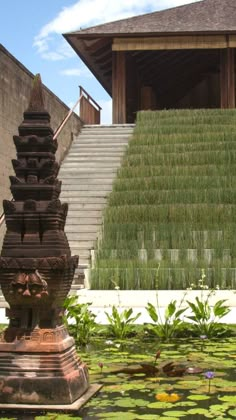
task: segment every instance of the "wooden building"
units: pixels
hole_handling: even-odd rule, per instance
[[[63,35],[113,99],[113,123],[133,122],[137,111],[143,109],[198,108],[235,108],[235,60],[236,38],[236,0],[204,0],[186,5],[104,24]]]

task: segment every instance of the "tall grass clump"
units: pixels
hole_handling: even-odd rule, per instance
[[[158,268],[158,287],[164,289],[185,289],[198,278],[203,268],[207,274],[208,287],[236,288],[236,110],[210,109],[212,110],[189,110],[151,111],[139,112],[133,135],[125,154],[104,213],[102,235],[95,251],[96,257],[94,267],[91,271],[91,287],[95,289],[112,289],[115,285],[123,289],[156,289],[156,273]]]

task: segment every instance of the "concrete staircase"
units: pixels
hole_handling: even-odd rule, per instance
[[[131,135],[132,135],[134,124],[125,124],[123,125],[85,125],[77,138],[75,138],[68,154],[62,164],[60,169],[59,178],[62,182],[62,190],[60,198],[62,202],[68,202],[69,208],[65,230],[68,238],[71,249],[73,255],[79,255],[79,266],[75,275],[73,288],[83,287],[84,281],[84,273],[90,264],[91,256],[91,251],[94,247],[99,235],[102,222],[102,217],[108,196],[112,189],[112,184]]]

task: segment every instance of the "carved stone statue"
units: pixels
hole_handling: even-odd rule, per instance
[[[0,403],[31,404],[71,404],[87,390],[89,385],[87,368],[77,355],[72,337],[70,337],[63,323],[63,302],[69,292],[78,260],[78,256],[72,256],[64,230],[67,212],[67,204],[62,204],[59,199],[61,183],[57,178],[59,166],[55,159],[55,153],[57,149],[57,141],[53,139],[53,132],[50,126],[50,115],[44,108],[42,87],[40,76],[35,77],[28,109],[24,112],[24,119],[19,128],[19,135],[13,137],[17,152],[17,159],[11,161],[16,175],[10,177],[13,201],[3,200],[7,230],[4,238],[0,261],[0,282],[3,294],[9,305],[7,312],[9,319],[9,325],[2,335],[0,341],[0,382],[1,386]]]

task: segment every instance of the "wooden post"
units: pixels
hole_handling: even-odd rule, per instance
[[[116,51],[118,52],[113,52],[112,61],[112,87],[113,109],[113,124],[119,124],[126,123],[126,67],[125,52],[121,51]]]
[[[126,91],[126,122],[129,123],[134,123],[136,119],[136,115],[139,108],[138,109],[139,101],[139,90],[137,70],[137,66],[134,59],[130,53],[127,53],[126,58],[126,78],[127,82]]]
[[[221,61],[220,70],[220,75],[221,95],[221,108],[235,108],[235,58],[234,60],[235,50],[232,48],[228,48],[221,50],[221,54],[220,57]]]

